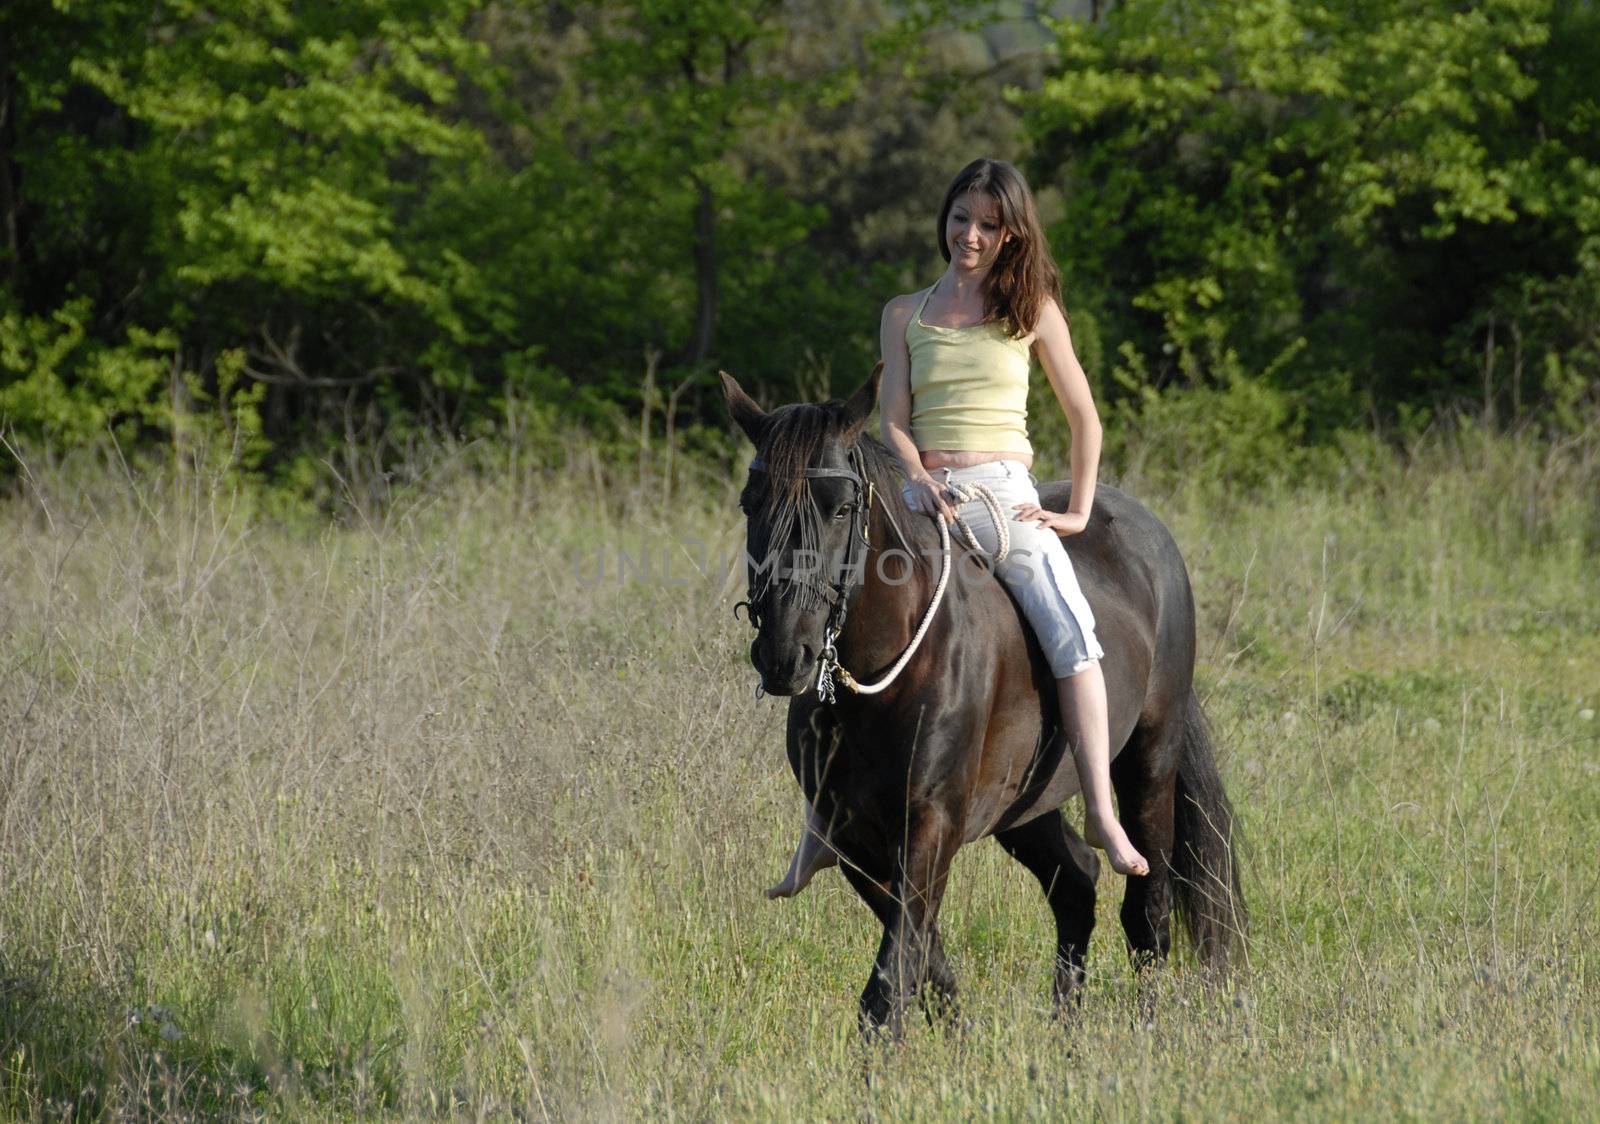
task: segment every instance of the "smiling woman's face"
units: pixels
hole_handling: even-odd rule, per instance
[[[946,223],[946,241],[953,263],[962,269],[985,269],[993,264],[1007,235],[1000,221],[999,202],[986,192],[974,191],[961,195],[952,204]]]

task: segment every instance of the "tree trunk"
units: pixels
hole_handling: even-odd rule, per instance
[[[3,246],[0,251],[5,257],[4,284],[15,296],[20,276],[20,243],[18,231],[19,202],[17,198],[14,155],[17,135],[14,117],[16,112],[15,79],[10,58],[0,54],[0,224],[3,228]]]
[[[693,252],[697,283],[697,303],[693,331],[686,357],[689,367],[698,367],[705,363],[712,353],[718,301],[718,282],[715,243],[715,199],[710,183],[698,176],[693,176],[697,197],[694,218],[694,237]]]

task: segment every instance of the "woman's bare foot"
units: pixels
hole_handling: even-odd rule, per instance
[[[1126,876],[1146,876],[1149,872],[1149,865],[1146,859],[1133,847],[1120,823],[1113,817],[1103,821],[1092,815],[1086,815],[1084,835],[1086,841],[1092,846],[1105,851],[1114,870]]]
[[[1105,850],[1105,843],[1096,825],[1095,820],[1086,813],[1083,828],[1083,836],[1086,842],[1094,849]]]
[[[1130,842],[1116,815],[1109,775],[1110,757],[1107,728],[1107,706],[1104,678],[1099,661],[1093,661],[1084,671],[1057,680],[1064,724],[1074,744],[1074,751],[1085,808],[1085,839],[1092,845],[1105,850],[1115,871],[1128,876],[1144,876],[1149,874],[1149,863]]]
[[[787,874],[782,880],[765,891],[766,898],[773,900],[795,896],[807,886],[816,873],[838,862],[838,856],[824,840],[822,834],[823,826],[814,809],[808,805],[806,823]]]

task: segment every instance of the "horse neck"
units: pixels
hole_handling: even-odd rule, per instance
[[[916,560],[908,579],[900,580],[905,571],[904,547],[881,504],[873,511],[869,526],[869,549],[866,556],[864,582],[837,643],[844,664],[857,675],[869,674],[892,663],[908,645],[930,604],[943,563],[939,534],[928,516],[907,513],[894,516]]]

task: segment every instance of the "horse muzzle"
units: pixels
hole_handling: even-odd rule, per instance
[[[818,652],[811,643],[771,643],[759,636],[751,645],[751,663],[761,677],[763,688],[767,694],[775,696],[793,696],[801,694],[812,686],[816,676]]]

